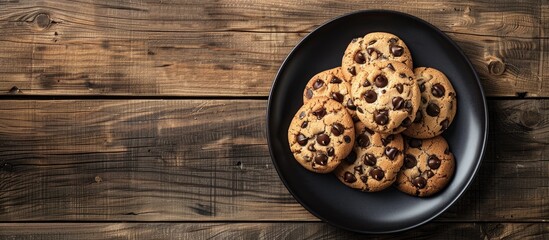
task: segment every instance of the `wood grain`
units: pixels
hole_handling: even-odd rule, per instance
[[[0,224],[0,238],[7,239],[18,239],[22,240],[47,239],[57,240],[64,239],[124,239],[128,240],[139,239],[364,239],[364,238],[380,240],[385,239],[515,239],[546,239],[549,234],[549,224],[543,223],[430,223],[413,230],[400,233],[383,235],[361,235],[336,228],[325,223],[113,223],[31,223],[29,224]]]
[[[319,221],[298,204],[284,187],[271,163],[265,138],[265,100],[7,100],[0,104],[0,218],[4,221],[37,221],[50,220],[73,221],[240,221]],[[546,200],[549,196],[549,137],[549,100],[491,100],[489,104],[491,115],[491,132],[487,154],[475,181],[465,195],[436,221],[485,221],[542,222],[549,219],[549,205]]]
[[[543,31],[547,23],[546,5],[533,1],[505,1],[497,3],[466,1],[449,1],[443,4],[435,1],[419,1],[412,5],[366,1],[335,2],[331,1],[302,1],[299,6],[283,1],[226,1],[165,1],[161,3],[150,1],[135,3],[128,1],[79,1],[77,5],[72,1],[39,1],[0,2],[0,30],[9,33],[0,35],[0,95],[19,94],[46,95],[111,95],[158,96],[267,96],[274,76],[284,58],[303,36],[325,21],[348,12],[373,7],[403,11],[427,20],[448,33],[468,55],[481,77],[488,96],[513,96],[542,97],[549,96],[548,78],[543,69],[548,63],[549,43]]]
[[[540,59],[539,76],[541,76],[542,81],[539,88],[542,89],[549,89],[549,80],[548,82],[549,76],[549,24],[545,23],[541,29],[540,27],[540,36],[541,34],[540,43]],[[541,13],[542,21],[547,21],[549,18],[549,1],[542,1],[540,8],[542,9]]]
[[[55,16],[56,23],[76,22],[87,26],[88,29],[103,29],[108,28],[121,31],[151,32],[160,31],[235,31],[262,32],[309,32],[322,23],[340,15],[359,10],[370,9],[385,9],[405,12],[435,23],[440,28],[445,31],[469,34],[527,38],[539,37],[539,28],[545,26],[541,14],[543,1],[529,0],[517,1],[505,0],[494,3],[466,0],[449,0],[442,2],[431,0],[419,0],[410,4],[404,1],[398,2],[380,2],[371,0],[363,1],[358,0],[344,1],[320,1],[306,0],[296,4],[281,0],[266,1],[218,0],[201,1],[197,0],[181,1],[169,0],[160,2],[151,0],[137,2],[129,0],[105,1],[80,0],[76,1],[60,1],[46,0],[38,2],[29,0],[3,1],[4,8],[1,15],[19,22],[32,22],[33,13],[44,12]],[[49,27],[48,24],[40,24],[42,28]]]

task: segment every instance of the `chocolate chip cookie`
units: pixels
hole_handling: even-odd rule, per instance
[[[339,180],[350,187],[364,191],[370,192],[374,192],[382,190],[393,184],[403,163],[403,155],[404,145],[402,136],[400,134],[388,135],[384,135],[375,132],[369,129],[361,122],[357,122],[355,125],[356,141],[354,149],[355,153],[351,155],[341,162],[335,173]]]
[[[351,85],[343,79],[341,68],[337,67],[332,69],[326,70],[317,74],[311,78],[307,84],[303,94],[303,100],[305,104],[314,97],[321,96],[329,97],[345,106],[353,118],[357,118],[355,112],[356,108],[350,96]]]
[[[455,164],[454,156],[450,151],[446,140],[440,136],[428,139],[405,138],[406,144],[404,158],[404,163],[394,185],[401,191],[411,195],[423,197],[430,196],[438,192],[448,184],[454,174]]]
[[[302,166],[311,171],[319,173],[327,173],[333,171],[340,163],[352,150],[355,138],[355,134],[353,122],[350,115],[343,105],[327,97],[315,97],[310,100],[300,108],[293,118],[289,127],[288,138],[290,148],[295,158]]]
[[[441,72],[433,68],[419,67],[414,70],[421,94],[421,104],[415,118],[410,127],[405,130],[404,134],[411,137],[423,139],[433,137],[441,134],[452,122],[456,113],[457,107],[456,93],[452,85],[446,76]]]
[[[374,32],[366,35],[362,38],[356,38],[352,40],[345,51],[342,61],[342,68],[344,77],[348,81],[352,81],[353,77],[362,71],[364,67],[375,61],[394,60],[405,64],[408,68],[413,69],[413,66],[411,54],[405,43],[398,37],[390,33],[380,32]]]
[[[407,66],[402,63],[394,61],[384,61],[373,63],[364,67],[363,71],[358,74],[352,84],[351,96],[354,103],[357,108],[356,114],[360,120],[369,128],[376,132],[388,134],[400,133],[410,126],[415,116],[420,104],[420,92],[413,73]]]

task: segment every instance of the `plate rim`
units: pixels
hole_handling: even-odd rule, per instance
[[[269,149],[269,154],[272,162],[280,179],[286,188],[297,202],[310,213],[324,222],[336,227],[349,231],[366,234],[384,234],[402,232],[418,227],[429,222],[443,213],[455,203],[467,191],[471,184],[477,178],[477,173],[484,158],[489,132],[489,116],[486,96],[478,75],[470,60],[459,46],[447,35],[441,30],[432,24],[420,18],[410,14],[393,10],[377,9],[368,9],[350,12],[333,18],[323,23],[304,36],[292,49],[285,58],[278,70],[273,80],[269,93],[266,115],[267,144]],[[449,202],[449,204],[428,218],[418,223],[403,228],[385,231],[369,231],[350,228],[336,223],[321,216],[302,201],[294,192],[289,186],[286,180],[282,177],[281,172],[273,154],[271,134],[270,126],[271,122],[269,117],[271,113],[271,108],[273,92],[283,70],[286,66],[291,58],[295,55],[298,48],[314,33],[331,23],[353,15],[370,14],[373,13],[391,14],[400,15],[415,20],[427,26],[432,29],[439,35],[446,40],[456,49],[472,71],[474,76],[482,98],[482,105],[484,109],[484,122],[485,128],[479,157],[474,168],[471,176],[467,181],[456,197]]]

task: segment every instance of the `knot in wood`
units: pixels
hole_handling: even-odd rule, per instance
[[[103,181],[101,177],[99,176],[95,176],[94,180],[95,180],[96,183],[99,183]]]
[[[47,29],[50,25],[52,21],[51,20],[49,15],[45,13],[41,13],[37,15],[36,16],[34,20],[34,21],[38,28],[43,29]]]
[[[536,126],[540,124],[540,122],[543,119],[541,114],[539,111],[531,110],[526,110],[528,111],[523,111],[520,117],[520,124],[524,127],[530,130],[535,128]]]
[[[502,75],[505,71],[506,66],[501,59],[497,58],[490,60],[488,66],[489,73],[495,75]]]
[[[8,92],[8,93],[12,94],[16,94],[21,93],[23,92],[16,86],[13,86]]]

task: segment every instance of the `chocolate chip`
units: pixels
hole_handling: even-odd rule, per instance
[[[308,125],[308,121],[304,121],[301,125],[301,128],[306,128]]]
[[[310,99],[313,97],[313,92],[309,87],[306,91],[306,96],[309,100]]]
[[[386,67],[393,71],[395,71],[395,70],[394,66],[390,63],[388,63]]]
[[[403,108],[404,106],[404,99],[401,97],[394,97],[392,100],[392,104],[394,108],[394,110],[399,110]]]
[[[335,152],[334,153],[334,148],[330,147],[327,149],[327,155],[329,156],[333,156]]]
[[[356,105],[354,105],[354,101],[353,103],[352,99],[348,99],[347,104],[346,104],[348,109],[352,110],[356,110]]]
[[[377,99],[377,94],[376,92],[372,90],[368,90],[365,94],[364,97],[367,103],[372,103],[376,101]]]
[[[358,146],[362,147],[366,147],[370,145],[370,140],[368,136],[366,134],[362,133],[357,136],[357,141],[356,139]]]
[[[388,42],[388,43],[393,44],[397,44],[395,43],[399,40],[396,38],[390,38]]]
[[[346,143],[350,143],[351,141],[351,137],[346,135],[344,136],[344,140]]]
[[[416,166],[417,165],[417,161],[415,157],[413,155],[407,154],[406,154],[404,158],[404,166],[409,169],[410,169]]]
[[[413,81],[415,79],[412,77],[407,78],[410,80],[408,81]]]
[[[421,148],[422,144],[422,141],[418,139],[414,138],[409,138],[408,141],[408,145],[413,148]]]
[[[375,85],[380,88],[385,87],[388,83],[388,81],[386,77],[382,75],[378,75],[378,77],[377,75],[374,81]]]
[[[388,112],[387,110],[375,110],[374,113],[374,119],[377,124],[382,125],[386,125],[388,122],[389,121]]]
[[[399,150],[393,147],[386,147],[385,152],[384,152],[387,157],[391,160],[394,160],[397,155],[399,154]]]
[[[372,47],[368,47],[367,50],[368,55],[370,55],[371,56],[373,52],[377,52],[377,50],[376,49]]]
[[[420,109],[416,114],[416,116],[413,122],[416,123],[420,123],[423,117],[422,111]]]
[[[390,50],[393,55],[397,57],[402,55],[404,51],[404,48],[400,46],[396,45],[397,46],[390,46]]]
[[[379,169],[380,168],[376,168],[370,171],[370,176],[376,180],[380,181],[381,180],[384,178],[384,174],[383,170]]]
[[[330,143],[330,139],[329,136],[323,133],[317,136],[317,141],[320,145],[325,146],[326,146]]]
[[[406,128],[410,126],[412,122],[410,118],[409,119],[408,117],[404,119],[401,124],[402,127],[406,127]]]
[[[440,124],[441,126],[441,130],[443,131],[447,129],[449,125],[449,121],[448,119],[444,119]]]
[[[430,178],[434,176],[434,173],[432,171],[428,170],[424,172],[424,175],[428,178]]]
[[[307,149],[312,152],[315,152],[317,150],[314,148],[314,144],[312,144],[308,146]]]
[[[421,97],[421,101],[424,105],[427,101],[428,100],[424,97]]]
[[[394,135],[390,134],[392,135],[389,135],[385,138],[381,138],[382,143],[385,147],[386,146],[393,140],[394,140]]]
[[[364,113],[363,109],[359,107],[357,107],[357,111],[360,113]]]
[[[396,84],[395,87],[400,94],[403,92],[403,85],[399,83],[400,84]]]
[[[432,169],[437,169],[439,168],[441,164],[441,160],[435,155],[430,155],[428,159],[428,166]]]
[[[338,102],[341,103],[343,102],[344,96],[340,93],[338,92],[334,92],[330,95],[332,95],[332,99],[333,99]]]
[[[317,110],[312,113],[313,115],[317,117],[318,120],[322,119],[327,113],[325,108],[321,108]]]
[[[405,101],[404,107],[407,108],[411,113],[412,108],[412,104],[411,101]]]
[[[337,136],[341,135],[344,131],[345,129],[343,125],[339,123],[336,123],[332,125],[331,132],[336,136]]]
[[[377,40],[372,40],[367,44],[370,45],[371,45],[377,42]]]
[[[450,149],[448,148],[446,148],[444,152],[444,154],[449,155],[450,153]]]
[[[303,111],[302,111],[299,116],[299,119],[303,119],[306,115],[307,114]]]
[[[316,155],[314,160],[316,164],[324,166],[326,165],[328,161],[328,157],[324,154],[322,153],[320,153]]]
[[[320,88],[324,85],[324,81],[320,80],[322,79],[318,79],[314,82],[313,87],[313,89],[316,90]]]
[[[376,158],[373,154],[368,153],[364,155],[363,160],[364,164],[369,166],[373,166],[377,163],[377,159]]]
[[[307,144],[308,138],[304,135],[302,134],[298,134],[296,137],[296,139],[299,145],[304,146]]]
[[[365,80],[362,85],[363,87],[367,87],[371,85],[371,83],[367,80]]]
[[[376,133],[372,130],[366,127],[364,127],[363,130],[371,134],[372,134]]]
[[[354,76],[356,75],[356,71],[354,66],[347,68],[347,71]]]
[[[354,174],[350,173],[351,172],[346,171],[343,178],[345,182],[349,183],[353,183],[357,181],[356,176],[355,178]]]
[[[422,189],[423,188],[426,186],[427,182],[425,178],[421,177],[417,177],[412,180],[412,184],[418,188]]]
[[[354,56],[354,60],[355,62],[360,64],[364,64],[366,60],[365,57],[362,52],[358,51],[360,52],[357,52]]]
[[[408,77],[407,76],[406,74],[402,73],[401,74],[400,72],[399,77],[404,78]]]
[[[363,170],[362,166],[355,166],[353,169],[360,174],[363,174]]]
[[[440,112],[440,108],[434,103],[429,103],[426,109],[426,111],[428,115],[433,117],[438,116]]]
[[[425,83],[421,83],[419,86],[420,90],[420,92],[424,92],[425,90]]]
[[[433,85],[431,91],[432,95],[439,98],[444,96],[445,90],[445,88],[439,83],[437,83]]]
[[[351,151],[349,155],[344,159],[347,163],[351,164],[355,164],[354,163],[356,160],[356,153],[353,151]]]
[[[334,75],[330,82],[331,83],[333,83],[338,84],[342,82],[343,81],[339,78],[335,76]]]
[[[367,176],[361,176],[360,178],[362,182],[366,183],[368,179]]]

